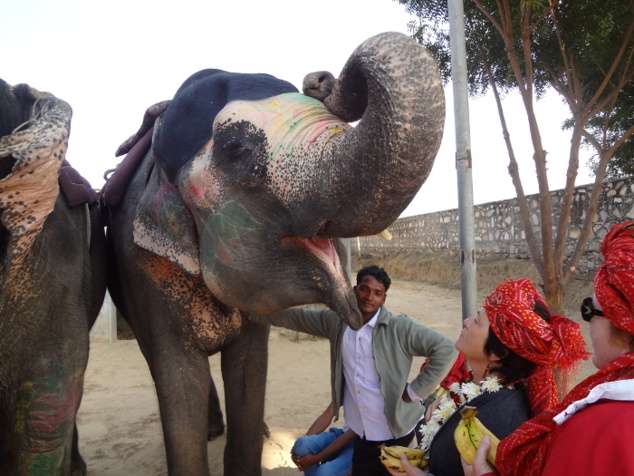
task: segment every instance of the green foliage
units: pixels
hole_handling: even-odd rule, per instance
[[[630,137],[613,152],[614,158],[608,169],[608,176],[633,173],[634,167],[630,163],[634,153],[631,135],[634,122],[634,41],[630,31],[634,22],[634,0],[464,0],[464,4],[468,78],[470,95],[478,95],[487,92],[493,81],[502,95],[512,89],[527,90],[539,100],[548,87],[554,88],[570,105],[571,117],[567,124],[570,128],[579,122],[585,129],[586,137],[597,151],[596,164],[602,155],[625,137]],[[409,25],[414,38],[431,52],[437,61],[444,81],[450,81],[451,72],[448,18],[448,0],[397,0],[419,19]],[[508,9],[506,17],[500,15],[504,8]],[[502,27],[508,17],[507,29]],[[490,68],[490,76],[487,72],[487,64]]]
[[[540,230],[536,230],[527,205],[510,136],[505,129],[505,142],[509,155],[509,172],[515,185],[527,243],[534,263],[542,278],[546,300],[557,313],[563,308],[563,289],[573,274],[588,241],[600,196],[601,182],[607,177],[634,173],[632,164],[634,119],[634,0],[459,0],[464,7],[465,41],[469,90],[472,96],[492,90],[505,125],[503,95],[510,91],[518,91],[523,101],[531,139],[540,199]],[[554,89],[569,106],[570,116],[563,126],[571,131],[571,144],[565,188],[556,224],[548,182],[548,166],[534,104],[549,88]],[[448,0],[397,0],[419,19],[410,25],[414,38],[436,58],[445,84],[451,79],[451,56],[448,19]],[[566,245],[580,150],[584,145],[594,151],[595,184],[587,204],[587,213],[573,253],[567,257]]]

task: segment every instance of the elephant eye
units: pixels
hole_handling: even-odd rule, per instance
[[[248,148],[239,143],[230,143],[223,146],[223,152],[228,155],[232,159],[239,159],[244,157],[244,155],[250,152]]]
[[[263,157],[264,142],[262,132],[245,122],[241,123],[233,123],[226,127],[220,127],[214,132],[213,151],[213,159],[219,169],[238,184],[254,186],[262,179],[267,169],[258,163],[258,159]]]
[[[244,145],[244,143],[236,141],[231,141],[221,145],[218,151],[217,162],[219,166],[232,168],[239,167],[243,169],[251,167],[252,157],[252,151],[249,147]]]
[[[243,143],[232,142],[223,144],[216,159],[217,166],[238,183],[245,185],[252,183],[256,178],[258,169],[253,151],[250,147],[246,146]]]

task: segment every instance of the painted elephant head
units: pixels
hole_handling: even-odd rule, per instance
[[[201,273],[212,293],[226,305],[252,312],[271,312],[299,304],[322,302],[345,318],[354,329],[361,325],[360,314],[339,256],[339,238],[375,234],[385,229],[399,216],[426,180],[441,142],[445,116],[444,97],[439,75],[432,57],[412,39],[399,33],[384,33],[364,41],[350,57],[337,81],[314,96],[326,98],[322,101],[300,93],[288,83],[266,75],[233,74],[211,69],[196,73],[183,84],[154,128],[153,151],[159,172],[151,174],[135,219],[135,243],[174,261],[190,273]],[[354,128],[346,122],[360,120]]]

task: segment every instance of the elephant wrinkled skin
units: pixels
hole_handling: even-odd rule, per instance
[[[106,255],[104,225],[93,190],[81,181],[64,161],[70,128],[71,110],[69,105],[50,94],[37,91],[25,84],[12,87],[0,79],[0,475],[85,475],[86,466],[78,452],[75,418],[82,396],[84,375],[89,353],[89,330],[98,315],[106,290]],[[92,197],[92,204],[73,198],[70,205],[60,192],[58,181],[62,177]]]
[[[248,321],[248,312],[268,313],[299,304],[324,303],[339,314],[352,328],[359,328],[362,319],[340,257],[340,238],[379,233],[390,225],[407,206],[429,174],[442,137],[445,110],[443,91],[436,65],[427,52],[405,35],[387,32],[368,39],[354,51],[337,81],[328,73],[310,74],[305,96],[288,83],[267,75],[229,73],[218,70],[201,70],[184,82],[173,99],[148,110],[143,130],[125,143],[124,151],[143,157],[119,203],[108,203],[108,194],[117,195],[106,185],[104,196],[108,207],[108,239],[113,265],[108,285],[115,304],[132,327],[156,383],[170,475],[206,475],[207,399],[211,381],[207,356],[220,351],[226,396],[227,440],[224,458],[224,475],[261,475],[262,429],[266,376],[268,328]],[[152,143],[144,150],[138,141],[147,129]],[[360,120],[354,128],[345,122]]]

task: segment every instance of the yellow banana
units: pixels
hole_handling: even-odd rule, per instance
[[[461,422],[467,429],[469,437],[474,447],[477,449],[484,435],[488,435],[491,441],[491,446],[487,454],[487,460],[490,464],[495,465],[498,445],[500,441],[476,416],[478,412],[475,407],[467,406],[460,410],[462,418]]]
[[[483,436],[482,432],[479,428],[475,423],[476,417],[473,416],[466,420],[465,421],[465,425],[468,429],[470,439],[475,447],[478,448]]]
[[[423,468],[423,461],[421,458],[418,458],[414,459],[408,459],[408,462],[413,466],[419,468]],[[404,472],[404,469],[403,470]]]
[[[422,468],[426,465],[427,461],[423,460],[424,453],[422,450],[400,446],[387,447],[382,444],[381,449],[380,460],[386,468],[401,472],[405,471],[401,464],[400,455],[402,453],[409,455],[415,456],[417,457],[408,458],[408,462],[415,467]]]
[[[404,471],[402,467],[400,459],[394,457],[385,451],[385,447],[381,447],[380,459],[382,463],[386,468],[401,472]]]
[[[462,417],[462,419],[467,420],[469,420],[473,418],[477,415],[478,411],[476,407],[470,406],[465,406],[460,409],[460,413]]]
[[[474,446],[469,434],[469,430],[466,424],[466,420],[461,419],[454,432],[454,440],[457,448],[460,454],[468,464],[473,464],[475,457],[477,448]]]
[[[483,435],[489,436],[491,442],[491,446],[487,454],[487,460],[490,464],[495,465],[497,450],[500,440],[487,428],[485,426],[478,418],[474,417],[472,426],[477,427],[479,432]]]
[[[405,454],[408,460],[418,459],[422,459],[425,454],[423,450],[416,448],[412,448],[401,446],[395,445],[397,446],[384,446],[385,452],[394,457],[399,458],[402,453],[406,453]]]

